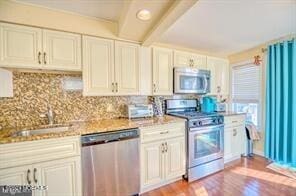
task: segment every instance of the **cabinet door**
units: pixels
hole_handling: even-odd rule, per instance
[[[0,67],[27,68],[41,68],[42,37],[42,33],[41,29],[37,28],[29,27],[18,25],[14,25],[10,24],[0,23]]]
[[[172,62],[173,58],[173,54],[172,50],[168,49],[160,48],[153,48],[153,94],[156,95],[172,95],[173,93],[173,83],[172,79],[173,75],[173,66]]]
[[[228,95],[229,93],[229,64],[227,60],[223,59],[216,59],[216,65],[215,63],[216,69],[216,82],[217,90],[221,91],[219,93],[222,95]]]
[[[244,133],[243,130],[243,126],[239,126],[237,127],[233,127],[232,130],[232,145],[233,143],[232,149],[232,153],[234,157],[238,157],[242,154],[244,142],[243,137],[244,136],[243,133]]]
[[[139,49],[140,49],[139,45],[130,43],[115,41],[115,74],[116,88],[117,94],[128,95],[135,95],[139,93]]]
[[[165,165],[166,179],[172,179],[178,177],[179,177],[185,174],[185,169],[186,165],[185,160],[185,138],[183,137],[178,137],[180,138],[171,139],[166,141],[166,145],[167,149],[166,148]]]
[[[87,36],[83,36],[83,81],[84,85],[83,94],[91,96],[100,95],[114,95],[113,80],[114,82],[114,41],[92,37]]]
[[[162,182],[163,178],[164,178],[163,167],[164,161],[163,163],[163,158],[164,148],[163,141],[159,141],[157,142],[153,142],[141,145],[141,185],[142,189],[148,186],[157,184],[161,182]]]
[[[33,165],[36,170],[35,173],[37,181],[36,184],[39,185],[46,185],[49,189],[45,191],[35,191],[37,195],[47,196],[62,195],[69,195],[73,196],[82,194],[81,177],[81,171],[80,158],[78,155],[77,157],[67,158],[59,160],[51,161]]]
[[[216,95],[217,93],[216,77],[216,63],[214,59],[209,57],[208,56],[207,63],[207,71],[208,69],[211,73],[211,78],[210,83],[211,81],[210,86],[211,84],[210,93],[212,95]]]
[[[193,65],[194,67],[200,69],[204,69],[204,71],[207,67],[207,61],[206,56],[194,54],[191,58],[193,61]]]
[[[178,51],[174,51],[174,67],[189,67],[190,65],[191,54],[189,53]]]
[[[1,169],[0,172],[0,185],[27,185],[33,183],[32,176],[32,170],[33,172],[31,165],[26,165],[28,166],[12,167],[14,168]]]
[[[230,160],[231,160],[232,156],[232,141],[233,129],[231,128],[226,128],[224,132],[224,161],[227,162]]]
[[[62,32],[47,30],[43,30],[43,60],[44,68],[62,70],[70,70],[77,71],[81,70],[81,35],[77,34]]]

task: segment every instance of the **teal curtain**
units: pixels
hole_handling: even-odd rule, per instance
[[[292,41],[286,41],[269,46],[268,51],[266,71],[266,115],[265,150],[265,156],[270,159],[276,162],[294,167],[296,167],[296,42],[294,38]]]

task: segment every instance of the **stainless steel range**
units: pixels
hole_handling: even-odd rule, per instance
[[[189,182],[196,180],[221,170],[224,168],[223,152],[224,140],[224,120],[223,116],[216,113],[202,113],[198,111],[198,101],[194,99],[182,99],[178,100],[166,100],[166,112],[167,114],[187,119],[187,135],[186,140],[187,146],[187,172],[184,177],[188,179]]]

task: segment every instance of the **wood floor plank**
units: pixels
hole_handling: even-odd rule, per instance
[[[222,195],[229,196],[237,196],[241,195],[248,196],[296,196],[296,180],[290,178],[282,175],[271,170],[265,167],[270,163],[264,157],[256,156],[251,159],[241,158],[242,159],[230,163],[226,165],[224,170],[194,182],[190,183],[184,180],[181,180],[143,194],[141,196],[194,196],[192,195],[201,196],[218,196]]]

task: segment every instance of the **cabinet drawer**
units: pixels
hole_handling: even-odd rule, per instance
[[[58,159],[73,156],[80,155],[80,139],[79,135],[74,137],[65,137],[61,138],[47,139],[35,141],[21,142],[17,143],[5,144],[0,145],[0,169],[3,168],[13,167],[27,164],[31,164],[40,162],[45,161]]]
[[[162,125],[152,126],[148,127],[144,127],[140,129],[141,140],[141,144],[142,143],[159,140],[185,135],[185,122],[181,122],[179,123],[173,123]]]
[[[231,127],[240,126],[245,124],[245,115],[236,115],[232,116],[225,116],[224,119],[225,127]]]

